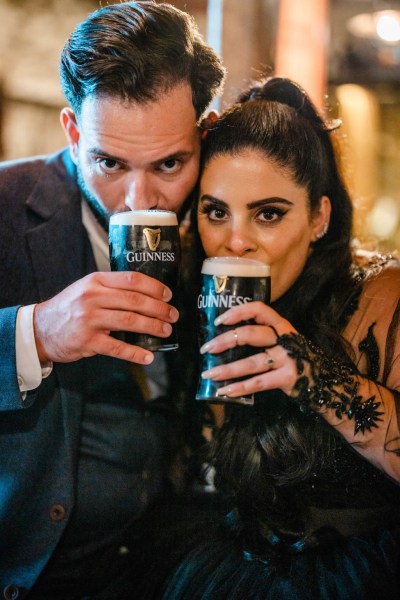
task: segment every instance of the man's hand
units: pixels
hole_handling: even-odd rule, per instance
[[[151,352],[116,339],[109,335],[112,331],[124,331],[150,334],[165,338],[171,334],[172,329],[170,324],[178,320],[178,310],[166,303],[171,299],[172,293],[164,284],[144,274],[135,272],[97,272],[80,279],[51,299],[36,305],[34,313],[34,328],[37,350],[41,363],[50,362],[70,362],[97,354],[102,354],[142,364],[149,364],[154,359]]]

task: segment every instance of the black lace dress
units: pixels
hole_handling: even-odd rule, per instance
[[[310,427],[305,437],[311,441],[314,429],[325,429],[325,440],[330,449],[320,467],[292,485],[275,486],[272,492],[267,485],[252,489],[252,479],[244,467],[238,478],[243,491],[231,496],[232,506],[220,523],[212,518],[204,520],[197,529],[187,531],[184,556],[172,571],[160,594],[163,600],[375,600],[398,600],[400,596],[400,486],[359,454],[321,418],[316,417],[312,423],[299,413],[296,418],[298,428]],[[397,273],[393,279],[384,274],[364,289],[357,308],[346,328],[345,335],[355,351],[359,371],[390,389],[399,415],[400,409],[400,278]],[[258,424],[272,418],[265,411],[265,407],[285,402],[276,391],[274,397],[262,399],[252,407],[243,407],[244,425],[252,423],[254,438],[260,440]],[[232,449],[245,444],[241,437],[240,418],[237,407],[228,407],[228,414],[234,414],[235,430]],[[285,427],[285,415],[281,419],[282,432]],[[264,471],[267,480],[271,462]],[[400,462],[397,439],[395,452]],[[263,520],[263,511],[268,517]]]
[[[250,532],[251,520],[245,524],[236,509],[228,513],[222,525],[204,523],[202,531],[193,536],[193,545],[170,578],[162,598],[170,600],[339,600],[398,600],[400,591],[400,489],[344,445],[338,445],[336,462],[330,470],[292,491],[309,502],[305,536],[280,535],[272,529],[255,539],[254,527]]]

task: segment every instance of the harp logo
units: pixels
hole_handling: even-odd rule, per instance
[[[213,278],[215,289],[218,294],[224,292],[229,278],[228,276],[220,276],[214,275]]]
[[[154,229],[148,228],[144,228],[143,231],[145,237],[149,248],[152,251],[156,251],[160,242],[161,234],[161,230],[160,228]]]
[[[127,251],[126,260],[130,263],[141,263],[151,261],[155,262],[159,261],[164,262],[175,262],[177,257],[175,252],[176,248],[172,242],[163,244],[170,247],[170,250],[163,250],[161,245],[161,249],[159,249],[161,238],[161,228],[155,228],[145,227],[143,230],[143,235],[145,239],[145,243],[141,235],[139,242],[140,249]]]

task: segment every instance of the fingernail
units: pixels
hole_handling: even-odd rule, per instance
[[[204,354],[211,351],[214,348],[215,344],[211,342],[208,342],[201,346],[200,351],[201,354]]]
[[[172,330],[172,328],[170,324],[164,323],[162,327],[162,331],[167,334],[171,334]]]
[[[179,313],[177,309],[173,307],[172,306],[169,312],[169,316],[172,321],[177,321],[179,317]]]
[[[143,363],[146,364],[150,364],[152,361],[153,363],[154,355],[150,354],[146,354],[143,359]]]
[[[204,379],[213,379],[211,378],[216,377],[220,374],[221,370],[218,368],[212,368],[201,373],[201,377]]]
[[[230,387],[226,388],[222,387],[217,390],[217,396],[229,396],[232,391],[232,388]]]
[[[171,290],[168,289],[170,288],[164,288],[162,298],[164,299],[162,300],[168,301],[172,298],[172,294]]]
[[[227,318],[226,313],[223,313],[223,314],[219,316],[215,319],[214,324],[217,326],[224,322]]]

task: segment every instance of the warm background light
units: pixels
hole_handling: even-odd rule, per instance
[[[352,196],[355,208],[354,234],[363,241],[368,235],[366,226],[368,214],[372,207],[378,191],[378,174],[377,163],[379,120],[379,111],[375,95],[358,84],[345,84],[337,87],[336,94],[340,104],[340,111],[343,123],[341,128],[344,175]]]
[[[400,21],[399,14],[395,11],[385,11],[379,15],[376,24],[376,31],[379,37],[383,40],[389,42],[398,42],[400,39]]]
[[[355,15],[348,20],[347,27],[350,32],[357,37],[373,39],[380,39],[385,42],[394,43],[400,41],[400,12],[395,10],[383,10],[370,13],[363,13]]]
[[[280,0],[277,34],[275,69],[277,75],[289,77],[298,82],[309,93],[316,105],[322,109],[324,105],[324,98],[326,91],[327,69],[327,51],[329,38],[328,11],[328,0]]]

